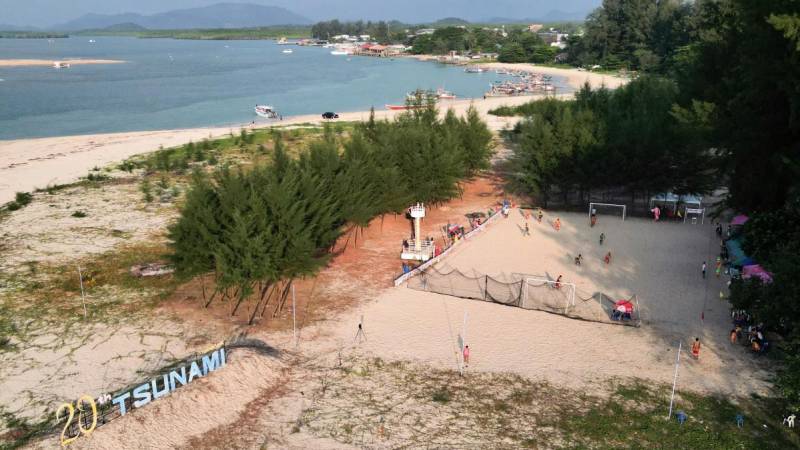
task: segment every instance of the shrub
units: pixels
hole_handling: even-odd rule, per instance
[[[86,212],[78,210],[78,211],[73,212],[71,216],[77,218],[84,218],[88,216],[88,215]]]
[[[19,204],[21,207],[26,206],[31,203],[32,199],[33,198],[31,194],[27,192],[17,192],[15,196],[15,203]]]

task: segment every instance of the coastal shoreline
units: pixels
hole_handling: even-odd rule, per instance
[[[21,67],[44,66],[52,66],[56,61],[62,63],[72,65],[88,65],[111,64],[120,64],[125,63],[128,61],[117,60],[95,59],[65,59],[55,60],[33,59],[0,59],[0,67]]]
[[[317,114],[291,116],[279,121],[193,128],[106,133],[0,141],[0,205],[13,200],[16,192],[27,192],[53,185],[71,183],[86,175],[93,167],[102,167],[125,160],[131,156],[153,152],[161,146],[165,148],[183,145],[191,141],[197,142],[207,138],[217,138],[233,133],[238,133],[241,128],[258,129],[311,123],[316,125],[326,122]],[[516,106],[544,96],[542,94],[510,97],[497,97],[443,101],[438,105],[442,116],[451,108],[460,116],[465,114],[470,105],[474,105],[483,119],[495,130],[513,127],[521,118],[515,117],[498,117],[487,114],[490,110],[503,106]],[[569,86],[578,90],[585,81],[594,87],[604,85],[611,88],[617,87],[628,81],[621,78],[565,69],[545,68],[528,64],[510,64],[493,63],[484,65],[488,68],[508,68],[566,76]],[[340,112],[339,121],[365,121],[369,119],[370,111]],[[404,111],[375,110],[376,120],[391,119]],[[572,98],[574,93],[556,95],[557,98]]]

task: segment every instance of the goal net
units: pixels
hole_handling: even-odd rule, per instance
[[[589,203],[589,216],[602,214],[607,215],[611,215],[619,217],[624,221],[626,217],[626,205],[622,204],[598,203]]]
[[[429,267],[407,281],[407,288],[464,298],[484,301],[531,310],[539,310],[557,314],[572,318],[618,325],[639,326],[638,309],[638,302],[635,298],[635,310],[627,320],[615,320],[613,313],[616,307],[616,300],[600,292],[584,293],[577,289],[575,284],[563,281],[558,283],[550,278],[547,274],[541,275],[513,273],[509,275],[502,274],[490,276],[472,270],[464,272],[445,265],[438,267]]]
[[[523,291],[521,303],[521,308],[543,310],[561,314],[568,314],[570,309],[575,306],[575,285],[567,282],[557,282],[546,278],[530,277],[523,278]]]
[[[687,223],[687,218],[691,224],[696,224],[699,220],[701,224],[704,224],[705,208],[686,208],[684,218],[684,223]]]

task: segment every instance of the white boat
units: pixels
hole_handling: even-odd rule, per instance
[[[66,62],[56,61],[53,63],[53,67],[57,69],[68,68],[70,67],[70,64]]]
[[[456,95],[453,93],[444,89],[445,88],[438,88],[435,94],[437,99],[442,100],[452,100],[456,99]]]
[[[278,113],[277,113],[272,106],[266,105],[256,105],[254,110],[257,115],[264,118],[270,119],[274,119],[279,117]]]
[[[282,50],[282,53],[285,54],[292,54],[293,52],[294,51],[290,49],[289,49]]]
[[[92,43],[96,43],[96,40],[92,39],[91,39],[87,42]]]
[[[465,72],[470,73],[482,73],[486,71],[486,69],[479,67],[469,67],[465,69]]]
[[[345,56],[349,54],[347,51],[339,50],[334,50],[330,52],[331,55],[340,56]]]

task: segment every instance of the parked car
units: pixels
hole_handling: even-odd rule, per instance
[[[322,114],[322,118],[325,119],[338,119],[339,117],[339,115],[333,112],[326,112]]]

